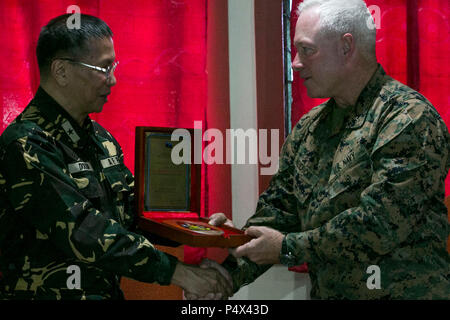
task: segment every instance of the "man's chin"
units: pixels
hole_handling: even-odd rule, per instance
[[[100,104],[102,105],[99,105],[94,108],[93,109],[91,113],[101,113],[103,109],[104,105],[105,104]]]
[[[310,88],[307,87],[307,94],[309,98],[320,99],[326,99],[330,97],[330,96],[325,94],[321,92],[316,89]]]
[[[307,94],[309,98],[323,98],[322,95],[318,94],[318,93],[311,90],[307,90]]]

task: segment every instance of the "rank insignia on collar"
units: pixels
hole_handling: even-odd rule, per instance
[[[77,143],[80,139],[80,138],[68,120],[67,122],[67,120],[62,123],[62,127],[66,133],[74,143]]]

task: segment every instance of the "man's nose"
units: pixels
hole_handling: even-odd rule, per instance
[[[108,78],[107,81],[107,85],[110,87],[115,86],[117,82],[116,78],[114,74],[114,72],[112,72]]]
[[[298,72],[299,71],[304,67],[303,63],[301,61],[298,53],[297,52],[291,65],[293,70]]]

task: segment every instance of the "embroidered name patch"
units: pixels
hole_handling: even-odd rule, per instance
[[[114,157],[107,158],[100,161],[103,168],[108,168],[112,166],[118,165],[120,163],[118,157],[119,156],[112,156]]]
[[[68,165],[69,172],[72,174],[75,173],[86,171],[93,171],[93,169],[92,165],[88,162],[78,162],[76,163],[72,163]]]

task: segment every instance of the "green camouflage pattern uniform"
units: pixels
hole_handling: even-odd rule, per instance
[[[119,286],[120,276],[125,276],[141,281],[158,283],[162,285],[169,284],[178,259],[157,250],[145,237],[132,231],[135,224],[133,211],[134,187],[134,178],[123,162],[123,153],[117,141],[100,125],[88,118],[82,127],[40,87],[35,97],[26,108],[4,132],[0,138],[0,268],[2,275],[0,282],[0,298],[33,299],[87,299],[124,298]],[[67,271],[72,264],[80,268],[81,288],[69,289],[67,284],[68,278],[73,274]]]
[[[361,94],[355,106],[344,110],[337,107],[333,98],[318,106],[302,117],[286,140],[281,151],[279,171],[274,175],[267,190],[260,196],[255,213],[244,226],[268,226],[284,233],[286,250],[292,254],[297,265],[307,262],[312,285],[311,299],[450,299],[450,259],[446,249],[449,227],[444,199],[444,184],[450,165],[450,138],[446,125],[432,105],[420,94],[387,76],[380,66]],[[238,259],[237,264],[230,256],[223,265],[232,273],[235,290],[253,281],[271,266],[254,264],[246,258]],[[373,272],[365,272],[370,265],[379,265],[381,277],[381,289],[368,290],[367,281]]]

